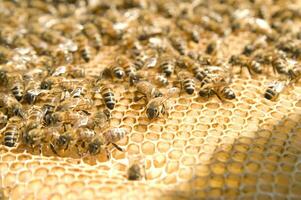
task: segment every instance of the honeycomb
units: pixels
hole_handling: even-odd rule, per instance
[[[146,117],[144,102],[133,102],[135,88],[127,85],[115,83],[114,87],[117,103],[112,114],[111,126],[124,127],[131,134],[117,143],[127,150],[123,152],[112,149],[112,157],[108,161],[103,155],[81,159],[43,154],[37,154],[20,149],[10,149],[0,144],[0,186],[6,198],[13,199],[153,199],[157,198],[164,199],[301,199],[301,123],[301,86],[300,82],[283,91],[275,103],[262,97],[266,86],[273,78],[261,75],[254,77],[235,74],[231,84],[237,96],[234,100],[222,102],[216,97],[204,99],[195,94],[191,96],[184,94],[169,100],[169,115],[150,122]],[[249,42],[249,33],[240,33],[236,35],[228,35],[219,52],[225,57],[242,51],[244,45]],[[114,50],[105,47],[91,62],[84,65],[89,76],[98,74],[111,61]],[[130,181],[125,177],[131,157],[140,156],[145,162],[146,179],[138,181]],[[93,67],[96,62],[99,68]],[[161,88],[165,93],[167,89]],[[200,49],[204,48],[201,44]]]

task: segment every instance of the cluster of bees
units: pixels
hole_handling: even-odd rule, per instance
[[[96,155],[104,150],[110,159],[109,144],[123,152],[125,150],[115,144],[129,133],[126,129],[110,126],[111,112],[117,104],[113,84],[123,84],[136,88],[134,101],[146,100],[146,115],[152,121],[168,112],[166,102],[172,97],[185,93],[192,96],[196,91],[201,98],[216,96],[222,101],[232,100],[237,97],[231,86],[234,68],[247,69],[251,77],[268,74],[271,68],[275,81],[268,86],[262,97],[271,100],[275,100],[283,88],[300,80],[301,70],[298,61],[301,56],[301,32],[293,26],[284,26],[301,17],[300,10],[284,7],[280,7],[269,13],[265,4],[259,5],[252,1],[241,3],[242,8],[233,6],[232,1],[195,1],[134,0],[92,1],[69,0],[65,1],[52,0],[47,2],[42,0],[20,1],[2,1],[0,9],[0,123],[2,144],[8,147],[24,146],[28,149],[41,151],[42,146],[47,146],[54,154],[63,156],[72,151],[76,151],[79,156]],[[232,55],[229,59],[218,55],[225,36],[249,31],[254,37],[253,41],[246,45],[240,54]],[[98,76],[86,75],[85,65],[93,63],[98,68],[94,60],[103,49],[114,46],[112,62],[105,67]],[[143,172],[137,163],[129,167],[129,180],[141,179]],[[217,37],[212,39],[202,51],[198,48],[203,36],[206,32]],[[103,101],[105,108],[94,104],[98,100]],[[168,92],[163,94],[160,88],[168,88]],[[253,9],[243,9],[243,5],[249,5]]]

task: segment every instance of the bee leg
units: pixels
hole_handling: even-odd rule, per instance
[[[140,93],[141,92],[136,91],[135,93],[134,102],[136,102],[140,100],[142,100],[140,99],[147,97],[145,95]],[[140,96],[137,95],[141,94],[140,95]]]
[[[56,150],[55,149],[53,144],[51,142],[50,145],[49,145],[53,153],[57,155],[58,156],[59,156]]]
[[[147,179],[147,177],[145,164],[143,164],[144,177],[146,181]]]
[[[125,150],[117,145],[118,144],[112,143],[113,146],[117,149],[122,152],[126,151]]]
[[[108,161],[109,160],[111,159],[111,155],[110,152],[107,147],[105,149]]]
[[[221,97],[217,92],[213,91],[215,95],[219,98],[220,101],[224,102],[224,101]]]
[[[101,72],[100,79],[107,78],[113,78],[112,73],[111,75],[111,70],[108,68],[106,68]]]

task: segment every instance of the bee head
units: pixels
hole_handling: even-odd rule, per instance
[[[53,113],[51,112],[49,112],[45,114],[44,119],[44,120],[47,125],[51,125],[56,123],[58,120],[57,116]]]
[[[146,112],[149,119],[153,119],[157,117],[158,117],[159,113],[159,110],[156,108],[148,108]]]
[[[233,91],[229,91],[226,96],[227,99],[231,100],[236,98],[236,96],[234,92]]]
[[[206,89],[201,89],[199,92],[199,96],[208,98],[213,95],[213,94],[212,90],[205,88]]]
[[[90,154],[95,155],[99,153],[100,151],[100,147],[101,149],[102,143],[98,140],[94,140],[94,141],[88,144],[88,150]]]
[[[67,148],[69,143],[70,143],[71,138],[69,136],[65,135],[60,135],[56,142],[59,147],[63,148]]]
[[[7,74],[6,71],[2,70],[0,70],[0,80],[5,80],[7,78]]]
[[[30,104],[33,104],[35,102],[37,95],[33,93],[29,92],[27,92],[24,96],[25,103],[26,102]]]
[[[119,79],[122,79],[123,78],[125,74],[123,70],[116,70],[114,73],[115,77]]]
[[[49,81],[42,81],[40,85],[40,88],[46,90],[50,90],[52,86],[52,83]]]

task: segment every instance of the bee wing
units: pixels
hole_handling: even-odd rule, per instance
[[[152,57],[146,58],[144,67],[149,68],[154,68],[157,64],[158,59],[156,58],[158,57],[154,56]]]
[[[276,82],[275,88],[278,93],[282,91],[284,89],[285,85],[285,83],[283,82],[278,82],[277,84]]]
[[[67,70],[67,67],[65,66],[60,66],[56,68],[52,74],[52,76],[60,76],[61,74],[65,74]]]
[[[88,124],[89,117],[88,116],[80,115],[78,112],[77,114],[79,115],[74,125],[75,128],[77,128],[85,126]]]

